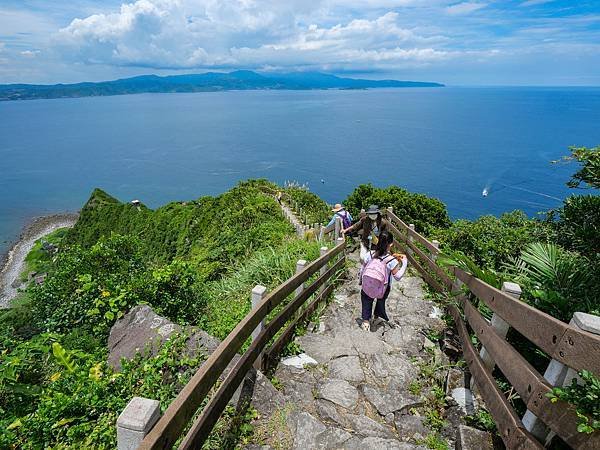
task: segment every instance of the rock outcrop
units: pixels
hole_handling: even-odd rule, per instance
[[[119,371],[121,364],[121,359],[132,359],[137,353],[141,352],[149,356],[156,355],[161,345],[175,333],[185,331],[189,336],[186,345],[189,355],[200,353],[207,356],[213,353],[221,342],[204,331],[191,327],[185,329],[158,315],[147,305],[138,305],[130,310],[125,316],[116,322],[111,329],[108,341],[109,350],[108,363]],[[236,404],[241,393],[252,398],[251,405],[259,414],[259,422],[269,417],[277,410],[284,407],[285,402],[284,396],[277,390],[273,386],[269,379],[260,372],[252,371],[246,378],[231,400],[231,404]],[[239,355],[232,362],[229,367],[233,366],[239,359]],[[223,378],[227,374],[228,368],[224,373]]]

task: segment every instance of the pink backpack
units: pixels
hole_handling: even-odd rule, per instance
[[[362,289],[369,297],[375,299],[382,299],[388,286],[389,281],[387,265],[390,256],[384,258],[373,258],[364,265],[361,275]]]

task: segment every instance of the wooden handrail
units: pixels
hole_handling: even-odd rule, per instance
[[[234,393],[266,345],[292,316],[305,301],[338,270],[345,261],[342,257],[337,263],[315,281],[285,307],[277,316],[273,318],[253,342],[249,348],[242,356],[235,366],[228,374],[218,390],[204,409],[202,413],[194,423],[181,444],[178,450],[188,450],[196,448],[201,448]]]
[[[453,282],[449,275],[445,273],[443,269],[440,267],[425,254],[422,250],[409,240],[405,240],[402,234],[395,226],[390,223],[389,228],[392,233],[397,240],[402,240],[404,244],[411,248],[428,267],[438,276],[445,286],[449,289],[452,287]],[[441,290],[436,287],[436,290],[440,291]],[[406,256],[410,256],[408,252]]]
[[[171,448],[210,390],[246,340],[266,316],[290,294],[329,261],[344,250],[345,240],[311,263],[302,271],[293,276],[270,293],[252,310],[242,319],[234,329],[221,343],[198,370],[169,406],[161,418],[142,442],[139,448],[143,450]]]
[[[425,246],[429,251],[436,255],[440,254],[440,250],[432,243],[419,233],[411,228],[404,222],[400,219],[391,211],[387,210],[386,214],[388,219],[391,223],[395,223],[401,227],[410,237],[412,237],[421,244]]]
[[[345,262],[343,258],[339,260],[313,283],[303,291],[301,295],[303,296],[304,300],[308,299],[318,288],[334,274],[340,270]],[[286,329],[271,346],[266,353],[269,355],[279,354],[291,337],[295,328],[296,323],[301,320],[301,319],[304,314],[286,328]],[[299,308],[291,308],[292,302],[285,309],[280,312],[280,315],[286,315],[290,317],[292,313],[296,311]],[[300,304],[304,304],[303,300]]]
[[[457,267],[452,267],[452,274],[495,313],[529,340],[557,361],[577,371],[584,369],[600,374],[600,337],[569,325],[489,285]],[[600,433],[589,435],[578,432],[575,408],[564,402],[552,403],[546,396],[553,387],[493,328],[464,295],[459,300],[468,322],[492,359],[522,398],[530,411],[573,448],[580,449],[591,449],[600,448]],[[465,323],[458,308],[453,305],[448,308],[456,323],[465,359],[490,411],[496,422],[502,438],[508,448],[543,448],[525,428],[523,424],[499,389],[491,373],[473,346]],[[439,292],[446,291],[431,274],[439,278],[448,290],[456,288],[452,278],[437,265],[416,243],[423,245],[435,255],[439,254],[438,247],[412,229],[388,209],[387,215],[391,231],[398,241],[413,251],[407,254],[409,260],[429,285]]]
[[[504,339],[497,335],[494,329],[488,322],[477,310],[465,296],[460,299],[467,321],[496,364],[526,404],[528,409],[533,413],[575,450],[587,446],[591,448],[600,448],[600,434],[591,437],[577,431],[577,416],[574,407],[564,402],[553,403],[545,396],[553,389],[546,380]]]
[[[600,374],[600,337],[589,332],[577,329],[489,285],[470,274],[454,266],[454,273],[456,277],[468,286],[472,293],[485,303],[491,310],[495,312],[530,341],[540,348],[552,358],[578,371],[583,370],[588,370],[596,374]]]
[[[457,307],[451,304],[449,311],[454,320],[459,336],[465,359],[473,376],[482,393],[487,406],[495,420],[500,434],[508,449],[541,449],[545,448],[523,427],[522,422],[499,389],[491,373],[485,366],[472,344],[465,324]]]

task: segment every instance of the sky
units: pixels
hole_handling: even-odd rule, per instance
[[[113,0],[0,0],[0,83],[50,83],[106,80],[151,73],[159,75],[245,69],[267,72],[317,71],[362,78],[436,81],[451,85],[501,85],[600,86],[600,1],[518,0],[497,1],[391,0],[141,0],[126,2]]]

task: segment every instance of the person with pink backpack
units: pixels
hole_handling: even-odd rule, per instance
[[[371,327],[370,323],[372,318],[373,302],[376,301],[374,318],[373,323],[374,327],[381,319],[389,323],[389,318],[386,312],[385,303],[391,288],[392,277],[397,281],[401,279],[405,272],[407,267],[407,257],[402,254],[390,254],[393,243],[393,235],[387,231],[381,231],[375,250],[371,250],[366,256],[365,261],[360,273],[361,286],[362,320],[362,329],[366,331],[370,331]]]

